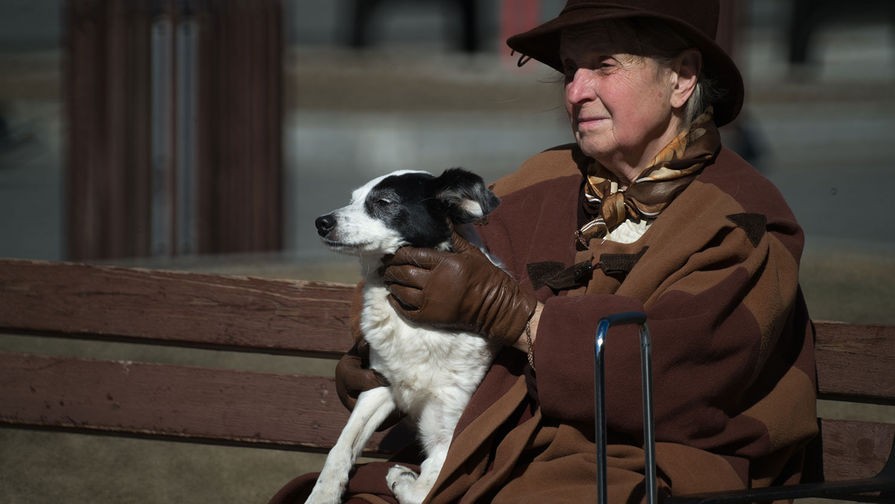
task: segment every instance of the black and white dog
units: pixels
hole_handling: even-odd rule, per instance
[[[437,330],[408,323],[398,315],[387,300],[388,293],[381,275],[382,257],[406,245],[449,250],[452,227],[472,243],[480,245],[471,224],[496,208],[500,201],[484,184],[480,176],[455,167],[436,177],[425,172],[400,171],[374,179],[355,191],[348,205],[316,219],[318,234],[332,250],[359,255],[364,281],[361,327],[369,346],[371,367],[386,377],[391,385],[362,392],[337,442],[330,452],[307,503],[339,503],[355,459],[378,426],[397,408],[415,420],[426,457],[419,474],[397,464],[387,472],[387,483],[401,504],[420,503],[432,488],[444,462],[459,417],[492,361],[496,350],[480,335]]]

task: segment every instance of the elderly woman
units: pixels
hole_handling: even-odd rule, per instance
[[[598,320],[613,313],[635,310],[647,313],[653,337],[656,434],[660,492],[678,494],[766,485],[799,480],[803,447],[815,435],[813,334],[798,284],[798,265],[803,243],[802,232],[778,191],[736,154],[721,146],[717,127],[734,120],[743,103],[743,83],[734,63],[714,41],[719,1],[672,0],[615,2],[570,0],[557,18],[507,41],[515,51],[553,67],[565,76],[565,104],[576,143],[539,153],[493,187],[503,202],[479,230],[490,250],[504,262],[505,271],[494,267],[481,253],[459,241],[455,252],[401,248],[385,272],[395,307],[417,323],[475,330],[506,345],[460,419],[446,463],[427,502],[593,502],[595,495],[593,337]],[[608,492],[611,502],[640,501],[645,493],[638,342],[632,328],[619,327],[607,342]],[[371,464],[357,471],[349,488],[359,502],[390,502],[382,464]],[[340,364],[336,380],[352,394],[377,382],[375,376],[350,356]]]

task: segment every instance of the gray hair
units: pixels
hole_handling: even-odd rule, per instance
[[[702,114],[714,103],[718,101],[725,94],[724,90],[719,88],[711,77],[707,76],[705,72],[700,72],[696,85],[692,93],[684,107],[684,114],[685,126],[689,126],[698,116]]]

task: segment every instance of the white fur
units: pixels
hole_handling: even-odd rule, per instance
[[[365,213],[364,198],[383,176],[354,191],[350,205],[334,212],[337,222],[336,233],[324,240],[334,249],[359,254],[365,281],[360,325],[370,348],[370,365],[389,380],[391,386],[374,389],[361,394],[353,411],[336,444],[330,452],[312,493],[306,503],[339,503],[352,465],[373,432],[396,407],[416,421],[419,437],[426,456],[419,475],[404,466],[396,465],[387,472],[387,483],[401,504],[421,503],[432,488],[444,463],[456,423],[493,359],[494,350],[481,335],[434,330],[409,324],[394,311],[387,299],[389,293],[378,273],[382,256],[393,252],[406,243],[399,234]],[[462,226],[462,231],[475,243],[481,243],[471,226]],[[437,248],[449,248],[445,242]]]

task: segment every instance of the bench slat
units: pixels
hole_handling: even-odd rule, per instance
[[[352,286],[298,281],[279,280],[34,261],[0,259],[0,328],[6,331],[47,332],[74,335],[143,340],[161,340],[166,343],[196,345],[214,348],[233,348],[330,356],[339,355],[352,345],[349,327],[349,314]]]
[[[837,481],[873,477],[882,469],[889,455],[895,435],[895,424],[824,419],[821,425],[824,456],[824,476],[827,481]]]
[[[818,387],[821,396],[854,400],[856,396],[864,400],[886,404],[892,404],[895,396],[895,326],[882,326],[847,324],[831,322],[816,322],[816,352]]]
[[[317,377],[263,373],[156,364],[106,361],[0,352],[0,423],[212,441],[258,446],[287,446],[315,450],[328,450],[334,443],[349,416],[338,399],[332,379]],[[394,437],[379,432],[367,447],[369,455],[395,451]]]

